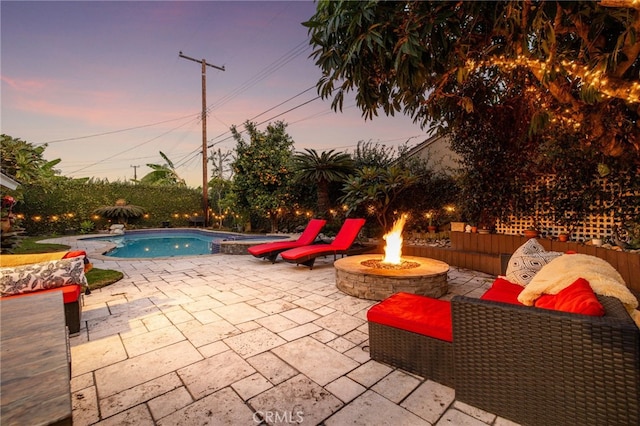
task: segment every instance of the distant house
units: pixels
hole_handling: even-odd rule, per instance
[[[427,139],[410,150],[407,155],[410,157],[417,157],[426,161],[428,166],[432,170],[452,174],[460,168],[458,161],[460,157],[456,153],[451,150],[448,136],[444,135],[436,135]]]
[[[0,185],[11,190],[16,190],[19,185],[19,183],[10,177],[0,172]]]

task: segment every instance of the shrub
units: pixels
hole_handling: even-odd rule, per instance
[[[107,219],[103,219],[93,213],[99,207],[114,204],[116,200],[123,198],[135,205],[145,207],[146,214],[130,226],[135,227],[160,227],[164,221],[170,221],[172,226],[187,226],[189,217],[197,213],[201,214],[201,192],[195,189],[167,186],[152,186],[119,182],[112,183],[100,181],[63,180],[54,188],[46,189],[38,185],[23,185],[24,199],[15,207],[15,212],[23,218],[22,223],[28,235],[50,235],[61,234],[69,230],[80,232],[91,229],[90,222],[94,229],[106,229],[110,223]]]

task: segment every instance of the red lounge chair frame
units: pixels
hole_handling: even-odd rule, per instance
[[[293,241],[286,241],[266,243],[253,246],[248,249],[249,253],[258,258],[268,259],[271,263],[275,263],[277,256],[283,251],[312,244],[318,235],[323,226],[326,224],[326,220],[320,219],[311,219],[303,232],[297,240]]]
[[[333,254],[335,259],[338,254],[347,254],[361,229],[365,223],[365,219],[346,219],[344,223],[333,241],[329,244],[317,244],[299,247],[284,251],[280,254],[283,259],[288,262],[309,266],[312,270],[316,258],[322,256]]]

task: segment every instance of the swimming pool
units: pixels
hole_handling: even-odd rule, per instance
[[[114,243],[116,247],[103,254],[108,257],[129,258],[146,258],[169,257],[215,254],[220,252],[220,245],[223,241],[252,239],[257,241],[265,238],[261,236],[251,236],[239,234],[180,229],[181,230],[163,229],[161,230],[151,230],[129,231],[122,235],[116,235],[88,238],[90,240],[108,241]]]

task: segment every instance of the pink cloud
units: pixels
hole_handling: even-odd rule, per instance
[[[80,123],[98,125],[107,128],[119,128],[140,125],[167,120],[192,114],[193,110],[186,110],[173,106],[168,109],[163,109],[161,101],[157,103],[158,108],[149,111],[148,99],[137,100],[131,93],[124,90],[119,91],[109,90],[83,90],[52,80],[30,80],[16,79],[3,76],[2,81],[9,87],[5,92],[5,106],[33,114],[58,118],[71,119]]]

